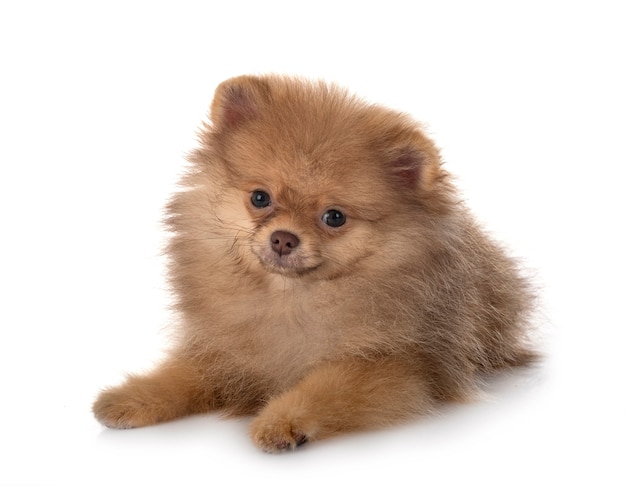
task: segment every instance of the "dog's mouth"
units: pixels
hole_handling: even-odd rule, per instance
[[[291,277],[297,277],[311,272],[315,270],[320,266],[322,262],[315,258],[306,255],[301,251],[297,251],[282,255],[274,251],[270,247],[253,248],[253,252],[265,269],[269,272]]]
[[[270,272],[286,276],[295,277],[308,273],[319,267],[321,263],[311,265],[306,258],[299,257],[296,255],[281,256],[277,255],[257,255],[261,264]]]
[[[271,273],[289,277],[298,277],[312,272],[322,265],[323,259],[302,237],[288,230],[278,229],[260,239],[256,237],[252,242],[251,248],[253,253],[265,269]]]

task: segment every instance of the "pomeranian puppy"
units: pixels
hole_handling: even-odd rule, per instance
[[[200,147],[189,156],[190,169],[183,179],[184,188],[168,205],[170,277],[181,319],[178,337],[165,362],[145,376],[129,376],[123,385],[102,391],[92,408],[97,419],[107,427],[126,428],[145,426],[191,414],[220,410],[228,414],[256,414],[251,426],[251,438],[263,451],[280,451],[349,430],[388,425],[431,410],[440,401],[463,401],[472,396],[483,373],[528,363],[535,355],[525,344],[532,296],[514,261],[480,229],[459,200],[434,144],[412,118],[376,105],[367,104],[337,86],[278,76],[244,76],[226,80],[217,88],[210,112],[210,122],[201,128]]]

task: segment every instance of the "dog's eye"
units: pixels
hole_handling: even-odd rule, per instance
[[[267,192],[259,190],[254,190],[251,195],[251,201],[252,205],[258,208],[265,208],[271,204],[271,200],[270,196]]]
[[[340,211],[332,209],[324,213],[322,217],[322,221],[327,225],[334,228],[339,227],[345,224],[346,220],[346,216]]]

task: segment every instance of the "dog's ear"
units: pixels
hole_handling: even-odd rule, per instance
[[[440,163],[439,158],[430,153],[415,149],[415,147],[407,147],[399,150],[396,154],[392,156],[389,166],[392,176],[400,186],[412,192],[422,193],[427,192],[432,188],[436,181],[440,172]]]
[[[217,87],[211,107],[211,120],[214,126],[219,129],[234,129],[258,117],[265,103],[269,100],[270,88],[268,80],[263,78],[252,76],[240,76],[224,81]]]
[[[425,155],[411,147],[397,150],[397,153],[392,155],[389,165],[392,175],[399,184],[410,189],[416,188],[424,183],[426,167],[429,165]]]
[[[404,195],[409,200],[417,203],[422,207],[432,212],[441,214],[449,212],[456,201],[452,187],[449,183],[447,173],[443,168],[438,148],[425,136],[419,132],[410,143],[399,146],[389,152],[387,169],[392,179],[392,183],[399,193]]]
[[[403,129],[399,132],[393,141],[389,144],[387,154],[388,168],[395,182],[399,188],[415,193],[424,193],[429,191],[436,183],[441,173],[441,162],[438,149],[420,130],[414,128],[410,130]]]

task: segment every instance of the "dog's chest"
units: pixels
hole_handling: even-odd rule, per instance
[[[242,365],[270,374],[298,375],[310,367],[334,354],[341,342],[341,332],[331,313],[320,303],[317,294],[294,290],[286,290],[261,296],[257,295],[245,308],[239,307],[236,312],[237,322],[231,328],[232,332],[222,336]]]

